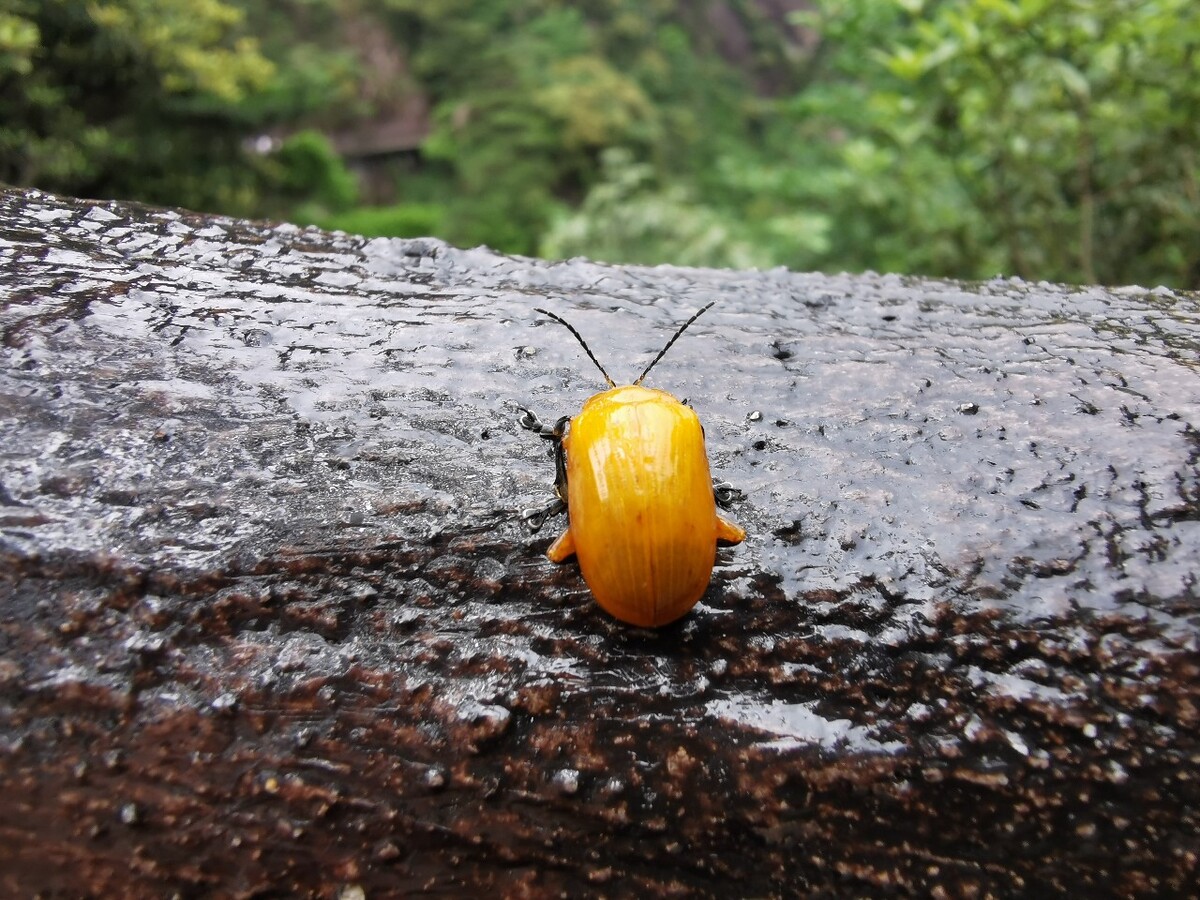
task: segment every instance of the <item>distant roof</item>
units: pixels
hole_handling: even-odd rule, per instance
[[[428,99],[420,91],[413,91],[387,109],[382,110],[371,119],[360,121],[349,127],[328,131],[328,136],[339,154],[348,159],[372,157],[417,149],[430,131]]]

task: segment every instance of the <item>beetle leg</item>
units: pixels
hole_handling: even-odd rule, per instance
[[[553,426],[549,426],[539,421],[533,412],[523,407],[517,407],[521,413],[517,421],[523,429],[533,431],[541,437],[554,442],[560,442],[566,433],[566,427],[569,422],[569,417],[561,417]]]
[[[728,482],[714,482],[713,488],[715,501],[717,505],[724,509],[729,509],[733,503],[742,500],[745,496],[743,492]]]
[[[717,517],[717,540],[731,544],[741,543],[746,538],[746,532],[739,526],[718,514]]]
[[[555,459],[555,490],[562,502],[566,503],[566,467],[563,441],[569,428],[570,416],[560,417],[552,427],[540,422],[531,411],[522,407],[517,407],[522,411],[518,421],[522,428],[532,431],[553,444],[551,452]]]
[[[537,507],[521,510],[520,519],[525,522],[530,531],[535,533],[541,529],[547,519],[566,510],[566,505],[560,498],[556,498],[542,507]]]
[[[546,556],[552,561],[556,563],[561,563],[576,553],[574,537],[569,526],[551,545],[546,552]]]
[[[570,417],[566,416],[559,418],[553,426],[548,426],[538,420],[531,410],[518,406],[521,413],[517,421],[523,429],[532,431],[552,444],[551,452],[555,460],[555,499],[543,507],[523,510],[521,516],[531,531],[536,532],[542,527],[547,519],[562,512],[567,509],[567,489],[566,456],[563,442],[570,424]]]
[[[518,420],[519,425],[524,429],[534,431],[540,433],[543,427],[542,423],[538,420],[533,412],[526,408],[517,406],[520,413]]]
[[[555,445],[554,451],[555,463],[555,491],[565,510],[568,500],[567,485],[566,452],[563,442],[559,440]]]

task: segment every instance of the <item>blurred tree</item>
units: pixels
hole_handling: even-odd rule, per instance
[[[601,154],[614,146],[630,151],[632,163],[651,165],[655,181],[667,178],[679,183],[684,194],[707,195],[709,175],[718,159],[747,142],[752,106],[747,81],[713,51],[697,46],[692,8],[675,0],[586,0],[570,3],[545,0],[452,0],[434,5],[415,0],[381,0],[391,12],[393,26],[409,46],[416,72],[433,96],[436,126],[424,149],[427,157],[447,165],[454,183],[446,221],[450,240],[462,243],[484,242],[513,252],[534,253],[546,229],[561,218],[566,206],[578,205],[602,176]]]
[[[579,9],[543,2],[449,2],[432,5],[415,0],[385,0],[398,34],[407,36],[415,70],[433,95],[435,129],[423,148],[427,157],[450,167],[455,186],[448,204],[447,226],[452,240],[462,243],[485,243],[510,252],[531,253],[562,198],[578,194],[595,176],[599,151],[613,143],[645,146],[655,139],[656,109],[636,80],[618,69],[600,53],[595,31]]]
[[[654,264],[669,260],[674,264],[747,268],[771,263],[766,248],[758,247],[737,235],[739,223],[698,202],[683,183],[660,184],[651,165],[635,161],[632,153],[622,148],[611,148],[602,155],[602,179],[590,190],[578,211],[560,216],[543,238],[540,249],[543,256],[565,258],[583,254],[598,260],[638,264]]]
[[[386,207],[359,207],[335,215],[323,217],[319,223],[324,228],[342,230],[352,234],[372,237],[398,237],[402,238],[423,237],[442,233],[443,208],[434,204],[404,203]]]
[[[821,0],[814,23],[832,47],[822,79],[798,100],[798,115],[822,120],[834,154],[823,162],[832,177],[842,173],[845,192],[832,202],[834,229],[854,235],[852,246],[835,248],[860,265],[980,278],[1001,271],[1026,277],[1081,282],[1138,282],[1200,287],[1200,7],[1190,0],[1165,0],[1150,4],[1134,0],[990,0],[986,3],[927,3],[922,0]]]
[[[827,247],[826,218],[796,210],[767,210],[752,220],[736,214],[736,208],[715,206],[701,202],[691,188],[679,180],[663,180],[650,164],[638,161],[624,148],[611,148],[602,154],[602,175],[577,210],[557,217],[539,245],[542,256],[563,258],[582,255],[610,262],[751,268],[777,265],[784,250],[815,253]],[[771,184],[748,186],[745,193],[756,195],[770,191]]]
[[[358,0],[224,0],[244,12],[244,29],[257,37],[261,53],[270,60],[275,70],[272,78],[244,97],[238,105],[240,112],[257,126],[278,125],[293,127],[337,125],[372,113],[370,98],[364,96],[363,83],[369,78],[354,42],[356,36],[348,26],[362,16]]]
[[[40,36],[36,24],[21,13],[25,11],[18,7],[5,11],[0,11],[0,75],[29,75],[33,68],[33,57],[39,45]]]
[[[1059,280],[1200,285],[1200,5],[1193,0],[939,0],[813,0],[804,40],[774,24],[787,2],[754,0],[340,0],[6,0],[0,13],[0,180],[82,195],[124,197],[231,213],[285,217],[377,232],[429,229],[456,244],[486,243],[509,252],[596,256],[614,261],[884,270],[977,278],[1001,272]],[[354,179],[320,132],[351,125],[392,103],[414,81],[434,111],[420,169],[397,167],[402,204],[354,213]],[[735,53],[715,23],[742,23]],[[267,155],[250,152],[257,142],[278,148]]]
[[[246,125],[236,114],[236,104],[268,82],[274,70],[252,39],[238,31],[243,13],[236,7],[218,0],[11,0],[0,22],[0,180],[88,196],[119,196],[205,208],[252,210],[255,198],[255,177],[245,169],[241,148]]]
[[[358,198],[357,182],[325,137],[315,130],[305,129],[288,136],[266,164],[273,178],[273,196],[270,202],[285,205],[294,218],[307,221],[347,210],[355,204]]]

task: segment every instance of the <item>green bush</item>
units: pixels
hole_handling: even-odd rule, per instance
[[[822,123],[822,157],[814,171],[841,185],[838,195],[825,197],[836,235],[850,236],[824,263],[981,278],[1000,272],[1036,279],[1108,283],[1135,282],[1200,288],[1200,5],[1191,0],[1106,0],[989,0],[985,3],[935,3],[922,0],[820,0],[812,23],[828,45],[822,72],[798,99],[797,115]]]
[[[651,165],[636,162],[631,152],[615,147],[603,153],[603,179],[592,188],[578,210],[558,216],[540,244],[540,255],[553,258],[565,258],[582,255],[607,262],[633,264],[661,264],[747,268],[775,264],[774,246],[756,240],[743,222],[721,210],[702,204],[684,184],[659,184]]]
[[[358,199],[357,181],[324,135],[312,130],[303,130],[288,137],[271,157],[275,170],[275,189],[293,202],[314,206],[318,210],[337,212],[350,208]]]
[[[27,184],[76,195],[125,197],[153,202],[247,213],[255,209],[259,174],[242,149],[246,126],[237,106],[269,82],[275,70],[243,28],[243,10],[225,0],[109,0],[105,2],[10,0],[0,19],[0,182]]]
[[[1200,4],[1192,0],[816,0],[798,17],[811,41],[795,42],[753,2],[723,4],[749,41],[738,63],[727,61],[703,5],[677,0],[274,0],[7,0],[0,15],[0,181],[87,196],[114,196],[220,212],[308,221],[370,235],[434,235],[463,246],[483,243],[507,252],[591,256],[612,261],[890,271],[975,278],[1001,273],[1065,281],[1200,286]],[[401,82],[429,99],[433,125],[417,172],[401,167],[397,205],[358,210],[355,179],[321,133],[361,122],[393,104],[402,91],[371,67],[380,52],[400,62]],[[262,133],[295,132],[274,155],[249,153],[249,140]]]
[[[442,208],[434,204],[409,203],[382,207],[359,207],[339,214],[326,217],[315,223],[327,229],[340,230],[353,234],[369,237],[424,237],[437,235],[441,232],[444,213]]]

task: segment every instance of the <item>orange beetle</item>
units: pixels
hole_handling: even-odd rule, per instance
[[[684,616],[702,596],[710,580],[718,541],[736,544],[745,538],[744,530],[717,513],[717,505],[726,506],[738,493],[727,485],[712,483],[702,429],[697,413],[669,393],[640,386],[643,380],[688,326],[712,306],[711,302],[688,319],[632,385],[616,386],[574,327],[547,310],[537,310],[567,327],[603,375],[610,389],[590,397],[575,418],[562,417],[554,426],[544,426],[523,407],[520,424],[554,443],[556,463],[556,499],[545,507],[525,511],[522,516],[536,532],[549,516],[567,510],[570,525],[548,548],[547,555],[556,564],[576,555],[584,578],[597,602],[614,617],[637,626],[662,626]]]

